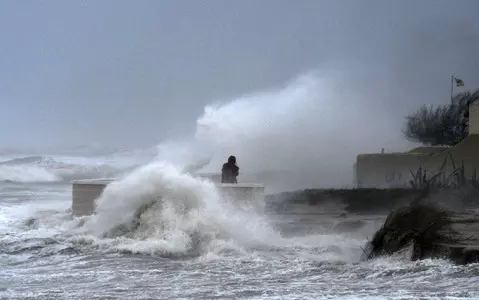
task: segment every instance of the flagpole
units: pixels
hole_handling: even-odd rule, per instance
[[[453,101],[452,102],[453,96],[453,85],[454,77],[452,74],[451,79],[451,90],[450,101],[451,105]]]

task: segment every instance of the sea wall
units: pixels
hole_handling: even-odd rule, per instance
[[[107,185],[115,179],[93,179],[91,180],[78,180],[72,182],[72,215],[77,216],[90,215],[94,213],[95,207],[95,199],[101,196],[102,193]]]
[[[81,216],[90,215],[95,212],[95,202],[101,195],[109,183],[115,179],[95,179],[93,180],[80,180],[72,182],[72,214],[75,216]],[[260,213],[264,212],[265,207],[264,194],[264,186],[260,184],[247,183],[231,184],[225,184],[217,183],[216,186],[219,192],[224,198],[232,201],[233,202],[238,201],[238,204],[245,205]]]
[[[424,146],[421,152],[412,151],[403,153],[367,154],[361,154],[357,156],[356,167],[355,167],[357,187],[362,188],[410,188],[421,179],[428,180],[434,178],[438,181],[446,181],[457,180],[459,175],[467,180],[476,180],[479,169],[479,134],[473,134],[468,136],[456,146],[449,148],[443,148],[436,152],[432,146],[428,152]]]
[[[308,213],[327,212],[337,208],[342,211],[347,213],[376,214],[387,214],[393,209],[406,205],[424,197],[425,193],[429,195],[433,194],[435,203],[445,203],[450,207],[454,207],[458,209],[469,208],[479,208],[479,187],[467,184],[459,188],[438,190],[433,192],[427,189],[394,188],[388,189],[369,188],[347,189],[311,189],[268,195],[265,196],[266,206],[267,211],[275,213]]]
[[[382,212],[387,213],[393,208],[399,205],[411,202],[422,193],[420,190],[408,189],[403,188],[387,189],[366,188],[364,189],[311,189],[275,194],[266,196],[266,203],[267,211],[279,213],[308,213],[327,212],[335,209],[339,209],[347,212],[360,213],[375,213]]]
[[[356,165],[356,183],[359,188],[406,188],[410,186],[410,182],[413,178],[411,172],[415,172],[421,166],[428,168],[434,167],[434,163],[428,155],[420,154],[398,153],[387,153],[385,154],[364,154],[358,155]]]

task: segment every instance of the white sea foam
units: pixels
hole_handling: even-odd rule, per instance
[[[178,254],[184,255],[196,251],[207,251],[203,247],[215,247],[214,243],[219,240],[231,240],[243,246],[251,246],[264,244],[272,239],[281,238],[279,234],[272,229],[262,217],[251,211],[240,211],[229,202],[223,199],[212,182],[183,173],[176,167],[170,164],[157,162],[142,167],[120,180],[109,185],[97,202],[96,214],[88,219],[83,226],[84,234],[89,235],[94,239],[105,241],[109,239],[119,249],[137,252]]]

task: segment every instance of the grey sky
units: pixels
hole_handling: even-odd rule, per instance
[[[464,80],[468,88],[479,87],[479,1],[362,1],[276,0],[266,1],[49,1],[4,1],[0,2],[0,141],[2,147],[69,146],[94,143],[132,147],[143,147],[160,143],[163,139],[194,134],[196,121],[203,113],[203,107],[215,100],[233,99],[244,94],[282,86],[295,77],[312,70],[335,70],[335,79],[350,96],[341,100],[345,105],[361,102],[369,116],[364,127],[381,127],[375,116],[380,114],[399,129],[390,133],[392,139],[401,140],[400,128],[405,114],[423,103],[448,102],[451,73]]]

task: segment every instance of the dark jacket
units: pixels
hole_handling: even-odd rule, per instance
[[[224,163],[222,169],[222,175],[221,182],[224,183],[237,183],[237,179],[236,178],[239,174],[239,168],[236,164],[228,163]]]

